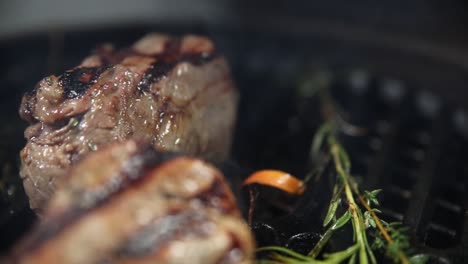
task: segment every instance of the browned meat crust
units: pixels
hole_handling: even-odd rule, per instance
[[[39,211],[54,191],[57,182],[66,172],[69,166],[91,151],[95,150],[108,143],[133,138],[140,138],[150,141],[154,147],[166,150],[180,151],[185,153],[199,155],[212,160],[224,159],[229,151],[233,124],[235,119],[237,93],[231,80],[229,70],[225,61],[216,51],[212,42],[205,38],[194,36],[186,36],[182,38],[172,38],[164,35],[150,34],[136,43],[131,48],[118,51],[109,45],[99,48],[95,54],[85,59],[81,65],[59,76],[50,76],[42,80],[35,89],[24,96],[20,110],[20,116],[31,124],[24,133],[28,141],[20,156],[22,164],[20,173],[32,208]]]
[[[254,242],[248,227],[241,218],[232,193],[219,171],[200,160],[169,154],[156,153],[151,146],[132,140],[119,144],[115,144],[91,154],[72,168],[66,182],[58,188],[47,208],[40,223],[13,252],[13,263],[65,263],[69,264],[96,263],[250,263],[253,256]]]

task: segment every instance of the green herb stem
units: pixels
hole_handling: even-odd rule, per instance
[[[354,224],[357,241],[357,243],[359,246],[359,260],[361,264],[365,264],[369,262],[368,261],[365,245],[365,240],[363,236],[365,236],[365,229],[362,218],[357,211],[358,207],[354,199],[352,190],[350,186],[349,179],[349,175],[344,169],[341,161],[340,154],[339,146],[336,142],[332,142],[330,146],[331,150],[330,150],[333,157],[334,163],[338,174],[344,185],[345,194],[348,201],[352,216],[352,220]]]
[[[314,247],[307,255],[308,256],[312,258],[317,258],[320,253],[331,237],[334,232],[333,226],[329,228],[328,228],[326,232],[322,235],[320,239]]]

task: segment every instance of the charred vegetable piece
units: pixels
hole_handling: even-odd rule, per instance
[[[252,174],[244,180],[243,185],[255,184],[253,183],[258,184],[265,185],[276,188],[291,194],[299,195],[303,193],[305,186],[303,181],[285,172],[277,170],[261,170]]]

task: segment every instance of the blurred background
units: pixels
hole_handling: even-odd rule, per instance
[[[18,160],[17,154],[24,145],[23,133],[26,123],[19,119],[17,112],[22,94],[48,74],[59,74],[76,65],[100,43],[111,42],[120,47],[128,45],[148,32],[157,31],[172,34],[198,33],[211,37],[230,63],[233,76],[241,93],[241,99],[232,160],[247,169],[278,168],[299,175],[305,175],[310,141],[320,121],[316,104],[300,87],[303,80],[326,80],[319,85],[329,86],[338,102],[343,106],[343,118],[353,125],[365,128],[369,132],[362,136],[342,135],[342,139],[351,154],[354,174],[363,176],[365,188],[383,187],[382,208],[385,219],[401,221],[411,228],[412,242],[419,251],[430,255],[432,263],[465,263],[468,259],[468,164],[466,160],[468,152],[468,34],[468,3],[460,0],[353,0],[306,1],[292,0],[235,1],[231,0],[131,0],[65,0],[0,0],[0,48],[1,52],[0,93],[0,161],[1,165],[0,249],[5,252],[18,237],[27,230],[35,218],[29,209],[17,174]],[[320,213],[319,200],[328,201],[328,196],[310,192],[297,205],[303,214],[275,212],[274,218],[259,218],[253,227],[260,245],[275,243],[305,251],[320,228],[316,226]]]
[[[278,0],[266,1],[202,0],[195,2],[188,0],[137,0],[133,1],[117,0],[81,1],[61,0],[19,0],[19,1],[0,1],[0,38],[6,41],[23,37],[43,35],[49,38],[49,45],[58,45],[51,48],[56,55],[60,55],[60,39],[65,37],[70,32],[95,31],[112,28],[161,28],[168,27],[181,30],[202,32],[209,34],[219,31],[258,32],[292,36],[317,36],[339,41],[342,45],[356,44],[382,48],[388,48],[426,57],[455,65],[464,70],[468,70],[468,59],[466,26],[468,22],[466,1],[452,0],[377,1],[365,0],[350,1],[336,0],[326,1]],[[453,91],[445,91],[454,100],[461,98]]]
[[[451,0],[444,1],[440,0],[388,1],[357,0],[352,2],[340,0],[322,1],[307,1],[297,0],[293,1],[279,0],[268,1],[264,0],[250,1],[220,0],[202,0],[195,2],[188,0],[179,0],[175,1],[165,0],[137,0],[133,1],[115,0],[104,0],[94,1],[90,0],[76,1],[44,0],[38,1],[29,0],[1,1],[1,34],[5,36],[12,35],[19,35],[30,32],[76,28],[93,28],[107,26],[138,24],[157,24],[164,23],[217,25],[244,26],[254,22],[266,25],[271,19],[291,22],[301,20],[306,20],[310,22],[329,22],[349,26],[358,26],[373,30],[404,34],[416,35],[428,40],[451,40],[455,41],[466,40],[462,33],[467,19],[465,15],[467,7],[465,1]]]

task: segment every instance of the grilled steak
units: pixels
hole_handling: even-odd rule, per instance
[[[213,160],[225,158],[229,151],[232,129],[235,117],[237,98],[237,93],[230,78],[228,66],[223,58],[217,54],[212,42],[203,37],[187,36],[180,38],[171,38],[165,35],[151,34],[134,44],[131,48],[116,50],[110,45],[100,47],[95,54],[87,58],[77,67],[58,76],[49,76],[39,82],[35,89],[24,96],[20,110],[20,116],[31,124],[24,133],[28,143],[20,154],[22,163],[20,172],[32,208],[39,212],[55,189],[56,183],[66,172],[67,168],[89,152],[95,150],[108,143],[135,137],[150,141],[155,148],[176,151],[202,156]]]
[[[29,236],[13,250],[13,263],[64,263],[68,264],[101,263],[250,263],[253,256],[254,242],[248,227],[241,218],[233,196],[221,173],[216,169],[199,160],[168,153],[158,153],[150,146],[134,140],[130,140],[122,143],[115,143],[89,155],[82,161],[73,166],[70,173],[58,188],[44,212],[42,220]]]

